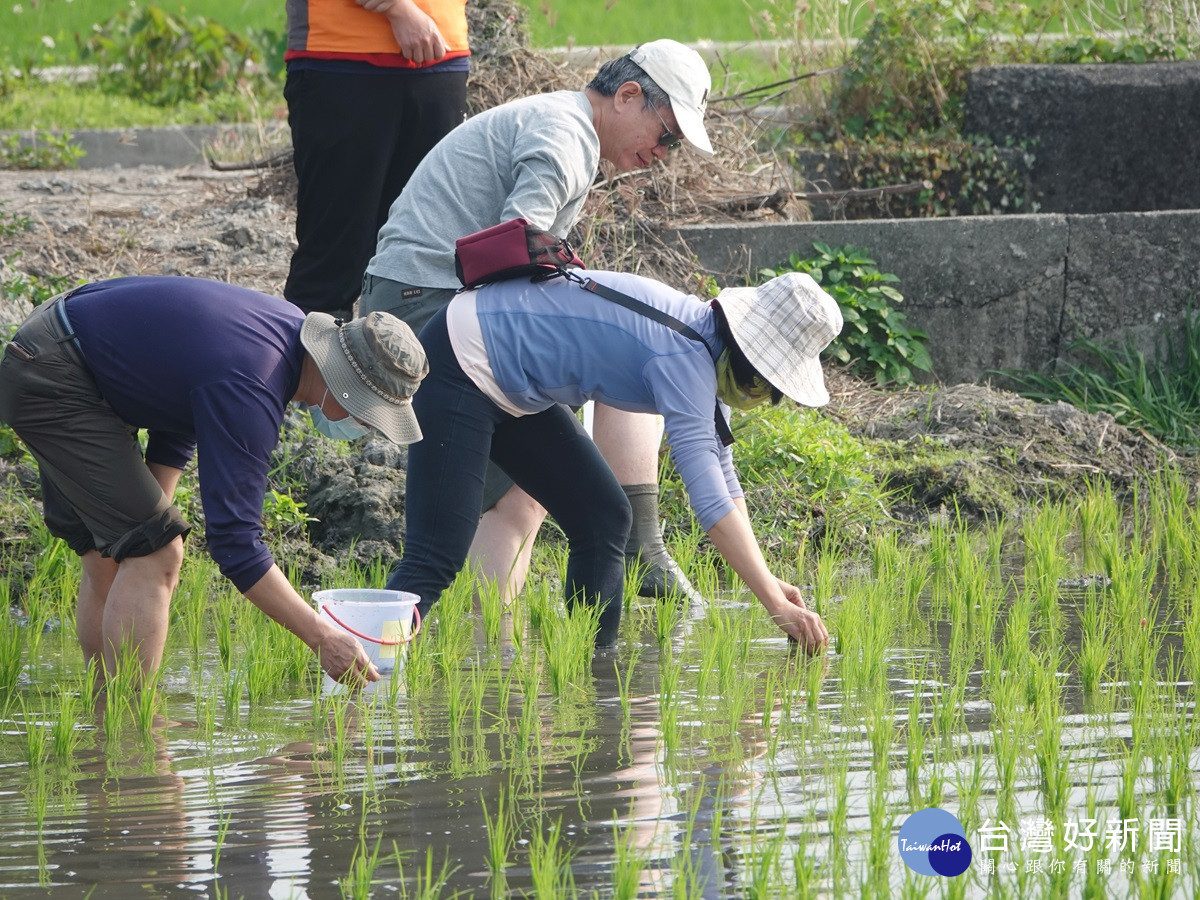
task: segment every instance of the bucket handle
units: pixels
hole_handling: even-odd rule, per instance
[[[322,605],[321,610],[335,623],[349,633],[363,640],[383,646],[389,646],[405,644],[413,640],[421,630],[421,616],[418,608],[414,606],[413,613],[415,620],[415,626],[408,637],[394,640],[385,639],[381,637],[377,638],[364,634],[352,628],[339,619],[330,609],[328,605]]]

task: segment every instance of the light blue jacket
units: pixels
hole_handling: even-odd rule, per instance
[[[516,407],[534,413],[558,403],[578,406],[591,399],[625,411],[662,414],[674,464],[683,478],[693,510],[705,531],[734,509],[733,499],[743,494],[735,473],[730,448],[722,446],[715,429],[716,378],[714,361],[705,345],[560,277],[536,285],[523,278],[487,286],[475,292],[476,309],[490,365],[499,387]],[[629,274],[598,271],[579,273],[664,311],[695,329],[718,354],[724,345],[717,336],[716,321],[711,306],[656,281]]]

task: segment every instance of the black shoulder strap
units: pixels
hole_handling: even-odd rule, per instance
[[[658,322],[692,340],[703,344],[715,362],[716,357],[711,346],[696,330],[672,316],[654,307],[624,293],[599,283],[590,278],[585,280],[570,273],[564,272],[567,278],[581,285],[584,289]],[[722,413],[718,401],[714,414],[714,422],[718,437],[723,446],[731,446],[734,440],[728,421]]]
[[[583,288],[667,326],[691,340],[705,344],[710,356],[715,357],[711,347],[701,335],[688,325],[674,317],[654,307],[628,295],[598,283],[590,278],[582,282]]]

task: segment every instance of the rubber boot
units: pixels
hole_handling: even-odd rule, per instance
[[[667,551],[662,537],[658,515],[658,484],[621,485],[632,506],[632,526],[625,552],[626,570],[641,572],[641,581],[637,592],[639,596],[654,598],[679,597],[690,600],[702,599]]]

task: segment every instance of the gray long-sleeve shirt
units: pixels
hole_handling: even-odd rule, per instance
[[[454,266],[454,244],[457,239],[515,217],[523,217],[535,226],[563,237],[574,222],[599,168],[600,147],[587,94],[580,92],[557,92],[518,99],[478,114],[450,132],[423,160],[390,209],[388,219],[380,230],[376,253],[366,268],[370,274],[403,283],[434,288],[459,288]]]

